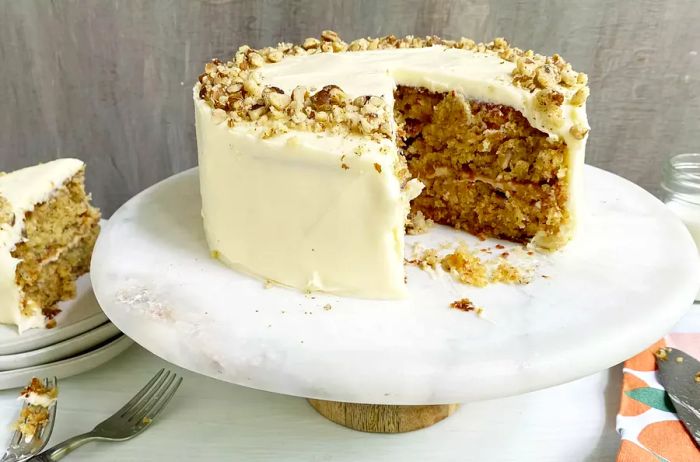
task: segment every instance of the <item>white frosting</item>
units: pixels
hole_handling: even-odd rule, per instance
[[[15,282],[15,271],[20,260],[12,257],[11,253],[22,238],[25,213],[32,210],[35,205],[46,201],[51,198],[56,189],[78,172],[85,165],[79,159],[60,159],[19,170],[0,176],[0,196],[9,202],[15,218],[14,224],[0,224],[0,323],[17,324],[19,332],[32,328],[44,326],[45,317],[42,313],[42,307],[36,306],[31,307],[32,316],[24,316],[21,312],[22,292]]]
[[[237,123],[233,129],[213,121],[211,108],[198,98],[199,83],[194,92],[204,226],[210,246],[229,265],[293,287],[371,298],[396,298],[404,295],[403,245],[404,223],[411,188],[402,191],[391,167],[399,154],[390,141],[373,141],[366,137],[350,136],[295,131],[268,139],[262,139],[254,123]],[[301,84],[316,92],[326,85],[337,85],[351,97],[374,95],[386,99],[390,113],[393,106],[393,92],[397,85],[416,86],[439,92],[455,90],[469,99],[510,106],[521,112],[535,128],[565,141],[568,147],[569,205],[572,215],[571,225],[553,240],[570,235],[576,220],[576,198],[580,193],[580,172],[584,161],[585,140],[577,140],[568,131],[576,123],[587,127],[585,106],[563,105],[564,124],[554,127],[536,109],[534,93],[512,85],[513,64],[492,54],[440,47],[319,54],[289,57],[276,64],[268,64],[259,69],[262,84],[278,87],[288,93]],[[352,153],[360,144],[365,152],[361,157]],[[376,162],[382,166],[382,174],[377,174],[372,165]],[[537,237],[538,244],[547,246],[548,238]],[[340,169],[342,159],[350,168]]]
[[[45,393],[39,394],[33,391],[28,394],[20,396],[18,399],[22,400],[26,402],[31,405],[39,406],[49,408],[57,399],[56,397],[52,397]]]
[[[319,290],[343,294],[382,298],[404,296],[403,242],[404,224],[408,201],[394,173],[395,148],[390,141],[368,144],[365,139],[358,136],[348,138],[326,137],[310,132],[294,132],[272,138],[262,142],[250,124],[239,124],[232,129],[211,123],[209,107],[199,100],[196,105],[196,113],[203,220],[209,247],[228,265],[278,283],[310,291]],[[361,145],[367,146],[361,157],[355,154],[354,148]],[[381,146],[392,150],[382,154]],[[375,162],[381,167],[381,173],[374,167]]]

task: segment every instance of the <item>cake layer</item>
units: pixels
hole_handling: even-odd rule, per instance
[[[424,192],[412,203],[412,210],[421,211],[427,217],[438,223],[449,225],[482,236],[491,236],[522,243],[527,243],[539,233],[554,234],[568,219],[568,211],[561,206],[563,193],[559,187],[547,185],[506,183],[499,184],[483,178],[471,179],[466,177],[458,178],[449,176],[426,179]]]
[[[553,182],[565,175],[566,143],[532,127],[522,115],[511,107],[467,100],[457,92],[439,93],[408,87],[398,87],[395,93],[396,103],[394,110],[395,117],[399,124],[399,143],[409,160],[409,165],[420,171],[444,168],[489,178],[502,182],[509,181],[538,183]]]
[[[413,208],[434,221],[478,234],[526,243],[537,235],[539,244],[558,248],[568,236],[569,224],[568,196],[565,144],[532,127],[522,115],[510,107],[466,100],[457,92],[439,93],[408,87],[398,87],[396,93],[395,117],[399,123],[399,143],[407,157],[410,173],[426,185],[424,191],[413,203]]]
[[[393,154],[396,148],[388,141],[368,143],[361,137],[327,138],[308,132],[289,133],[261,141],[253,126],[244,124],[231,128],[211,123],[211,111],[203,101],[197,101],[195,115],[198,145],[203,220],[208,243],[213,255],[229,265],[273,282],[310,291],[320,290],[342,294],[381,298],[401,297],[405,292],[403,258],[403,233],[410,200],[421,190],[414,187],[403,187],[396,173],[398,158]]]

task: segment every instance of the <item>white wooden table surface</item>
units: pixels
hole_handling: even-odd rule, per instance
[[[138,346],[134,346],[118,358],[90,372],[61,381],[58,415],[51,443],[56,443],[76,434],[87,431],[122,405],[161,367],[173,367],[186,378],[174,399],[152,427],[133,440],[122,443],[90,443],[67,457],[68,461],[163,461],[167,460],[286,461],[494,461],[580,462],[614,461],[620,439],[615,430],[615,419],[620,397],[621,365],[571,383],[532,393],[498,400],[463,405],[455,415],[430,428],[407,434],[389,435],[366,434],[346,429],[328,421],[315,412],[304,399],[253,390],[221,382],[175,368]],[[7,441],[9,434],[8,427],[18,413],[17,390],[0,391],[0,441]],[[700,317],[700,308],[694,308],[691,317]]]
[[[495,401],[463,405],[455,415],[430,428],[409,434],[389,435],[366,434],[346,429],[328,421],[315,412],[304,399],[247,389],[180,370],[185,379],[176,396],[154,425],[143,434],[126,443],[90,443],[68,456],[65,460],[86,461],[163,461],[167,460],[288,461],[442,461],[469,460],[498,461],[614,461],[619,441],[614,425],[619,399],[621,369],[617,367],[572,383],[537,392]],[[134,346],[118,358],[90,372],[61,381],[59,408],[51,443],[57,443],[73,435],[87,431],[122,405],[160,368],[171,366],[138,346]],[[0,441],[7,441],[9,434],[7,427],[17,415],[16,389],[0,392]]]

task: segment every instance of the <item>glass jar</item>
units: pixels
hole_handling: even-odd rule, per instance
[[[666,204],[684,223],[690,232],[699,250],[700,248],[700,153],[685,153],[670,157],[666,162],[663,169],[663,177],[661,185],[664,192],[663,200]],[[695,299],[700,301],[700,291]]]

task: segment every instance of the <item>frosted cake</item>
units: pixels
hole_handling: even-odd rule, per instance
[[[308,38],[302,45],[285,44],[257,50],[243,45],[232,60],[208,62],[194,89],[195,114],[204,228],[212,254],[231,267],[286,286],[368,298],[399,298],[405,296],[404,241],[406,226],[428,219],[482,236],[496,237],[555,251],[572,238],[577,223],[577,207],[588,127],[585,105],[588,96],[587,77],[557,55],[547,57],[512,47],[503,38],[484,44],[465,39],[453,41],[432,37],[361,39],[346,44],[332,31],[324,31],[320,39]]]

